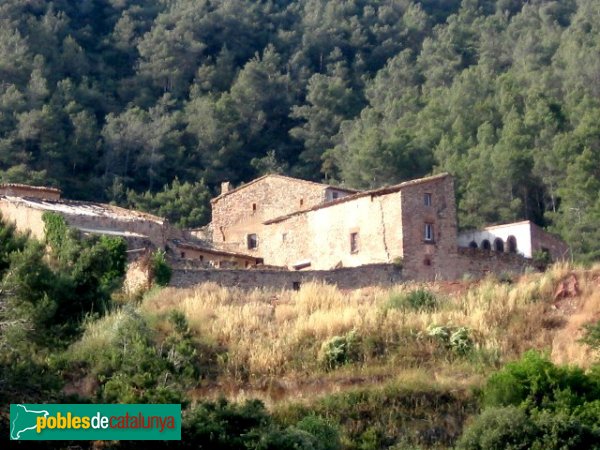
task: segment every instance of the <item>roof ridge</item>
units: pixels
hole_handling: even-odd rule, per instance
[[[263,224],[267,225],[285,220],[290,217],[304,213],[321,209],[347,202],[360,198],[368,196],[376,196],[396,192],[406,187],[445,178],[451,176],[447,171],[439,174],[406,181],[395,185],[387,186],[370,190],[357,192],[356,194],[346,196],[324,203],[319,204],[302,210],[298,210],[263,222]]]
[[[289,176],[285,175],[277,174],[266,174],[262,176],[252,180],[226,192],[220,194],[212,199],[211,198],[211,203],[214,203],[222,198],[226,197],[230,194],[237,192],[249,186],[265,179],[269,177],[274,177],[292,181],[300,183],[309,184],[317,186],[321,186],[324,188],[331,188],[343,191],[356,193],[361,191],[353,189],[344,187],[340,187],[331,185]]]

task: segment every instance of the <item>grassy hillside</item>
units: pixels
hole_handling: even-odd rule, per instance
[[[455,444],[464,427],[481,409],[481,394],[489,376],[533,348],[546,353],[556,364],[573,364],[587,370],[596,358],[591,348],[579,342],[584,325],[600,320],[600,265],[588,270],[558,264],[544,274],[528,274],[517,280],[490,277],[480,282],[447,282],[406,285],[389,290],[372,288],[346,293],[327,285],[307,284],[299,291],[244,291],[208,284],[192,289],[166,289],[150,292],[141,302],[125,306],[88,325],[82,337],[59,358],[63,374],[68,374],[63,393],[106,401],[153,401],[169,399],[176,391],[181,393],[184,404],[199,405],[224,397],[238,404],[251,399],[262,399],[279,427],[293,427],[300,421],[315,414],[339,428],[342,448],[448,448]],[[574,275],[578,286],[559,299],[554,296]]]

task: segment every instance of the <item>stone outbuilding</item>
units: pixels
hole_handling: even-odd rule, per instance
[[[515,253],[531,259],[538,253],[547,253],[553,261],[567,260],[571,257],[568,245],[558,237],[549,233],[529,220],[519,222],[485,227],[483,230],[466,231],[459,233],[458,242],[459,247],[465,247],[503,253]]]

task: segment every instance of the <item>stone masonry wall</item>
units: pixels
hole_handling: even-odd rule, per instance
[[[275,176],[269,176],[225,196],[214,199],[212,205],[212,218],[213,242],[222,248],[232,251],[241,251],[262,257],[262,250],[260,246],[254,250],[247,249],[246,238],[248,234],[260,234],[264,221],[321,203],[325,200],[325,185]]]
[[[251,270],[188,270],[174,269],[171,281],[171,286],[185,288],[208,282],[213,282],[226,287],[236,287],[244,289],[264,288],[279,289],[297,289],[303,283],[314,281],[320,281],[336,285],[341,289],[356,289],[369,286],[390,286],[401,283],[403,279],[401,270],[392,264],[375,264],[354,268],[345,268],[328,271],[301,271]]]
[[[266,263],[278,266],[291,266],[302,261],[311,261],[310,269],[325,270],[337,267],[351,267],[375,263],[389,263],[403,254],[402,242],[401,193],[396,192],[383,195],[367,195],[348,201],[344,201],[303,213],[291,216],[284,220],[265,225],[259,238],[259,248],[262,240],[267,243],[261,251]],[[355,232],[358,241],[356,251],[351,251],[351,236]]]
[[[245,289],[265,288],[278,289],[294,289],[309,281],[320,281],[337,286],[341,289],[357,289],[369,286],[389,287],[410,280],[403,269],[393,264],[373,264],[364,266],[331,270],[282,271],[253,269],[249,270],[189,269],[174,268],[171,283],[173,287],[186,288],[208,282],[213,282],[225,287],[235,287]],[[452,262],[440,279],[461,279],[466,276],[477,279],[485,277],[488,273],[503,274],[522,274],[529,267],[533,267],[531,260],[515,254],[506,254],[490,252],[478,249],[458,248],[455,253]],[[416,279],[416,281],[427,281],[426,277]]]
[[[543,249],[548,249],[553,261],[561,261],[568,260],[570,256],[569,246],[563,241],[534,224],[531,224],[531,232],[532,252],[540,251]]]
[[[457,233],[456,210],[453,179],[449,176],[442,176],[428,181],[408,185],[402,189],[403,260],[404,274],[409,278],[419,280],[448,279],[457,253]],[[433,241],[425,241],[425,224],[430,224],[433,228]],[[431,201],[429,206],[425,201],[425,194],[430,194]]]
[[[446,271],[447,279],[461,279],[467,274],[477,279],[485,276],[490,273],[500,275],[505,273],[512,274],[522,274],[529,268],[534,268],[532,260],[517,254],[503,253],[479,249],[463,248],[458,248],[457,254]]]

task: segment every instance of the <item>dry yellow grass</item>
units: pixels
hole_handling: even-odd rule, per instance
[[[353,367],[355,373],[368,367],[388,366],[395,372],[419,369],[419,364],[434,368],[432,375],[439,380],[459,376],[460,363],[446,364],[441,360],[427,365],[434,353],[425,340],[419,340],[431,325],[462,326],[469,328],[479,350],[500,355],[503,360],[516,358],[524,351],[532,348],[550,350],[555,361],[584,364],[590,359],[586,349],[577,343],[580,326],[600,317],[599,266],[587,272],[578,271],[582,293],[573,312],[566,312],[553,308],[553,294],[559,281],[574,270],[570,265],[557,265],[545,273],[527,275],[515,284],[503,284],[492,278],[471,285],[466,291],[447,295],[443,284],[434,284],[425,287],[438,293],[443,306],[432,312],[406,311],[383,308],[392,294],[417,288],[417,285],[405,285],[389,290],[374,288],[345,292],[324,284],[304,284],[300,291],[245,291],[222,288],[212,283],[185,290],[165,289],[147,298],[141,306],[143,313],[159,317],[172,309],[181,310],[187,317],[191,327],[198,335],[227,349],[227,357],[223,363],[224,376],[236,379],[272,379],[292,375],[308,377],[318,371],[317,354],[322,342],[353,330],[362,338],[375,340],[384,350],[362,367]]]

